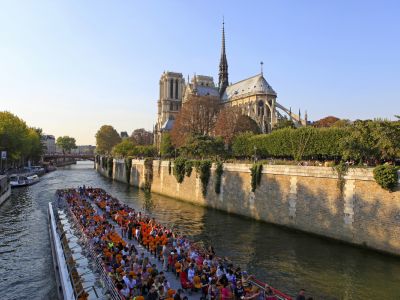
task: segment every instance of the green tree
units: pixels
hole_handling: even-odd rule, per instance
[[[0,151],[7,151],[7,159],[8,163],[14,166],[22,166],[27,159],[36,159],[40,153],[40,137],[37,131],[28,127],[24,121],[13,114],[9,112],[0,112]]]
[[[225,155],[225,149],[223,139],[218,137],[217,138],[204,135],[202,136],[196,136],[189,138],[186,144],[182,147],[180,149],[181,154],[186,157],[201,158],[207,158]]]
[[[98,153],[103,154],[109,154],[114,146],[121,142],[121,138],[116,130],[110,125],[103,125],[97,132],[95,136],[96,138],[96,149]]]
[[[162,132],[160,147],[160,155],[163,157],[172,157],[174,153],[174,147],[173,147],[171,138],[170,133],[164,132],[163,134]]]
[[[135,143],[130,139],[124,139],[118,144],[113,147],[112,151],[112,155],[115,157],[126,157],[134,152],[135,148]]]
[[[61,136],[63,137],[58,137],[56,141],[57,146],[58,146],[62,149],[63,153],[63,154],[68,153],[73,149],[77,148],[75,138],[67,136]]]

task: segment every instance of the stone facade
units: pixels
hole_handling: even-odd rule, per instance
[[[194,169],[190,177],[185,177],[183,183],[178,184],[173,174],[169,172],[168,161],[153,161],[153,171],[152,192],[195,204],[215,208],[228,212],[338,240],[367,247],[400,256],[400,188],[393,192],[389,192],[383,189],[374,181],[371,169],[351,169],[345,177],[345,185],[341,192],[338,186],[338,177],[333,168],[325,167],[317,167],[265,165],[263,171],[261,183],[253,193],[251,189],[250,164],[224,164],[220,195],[214,192],[215,179],[213,167],[207,190],[207,196],[203,197],[201,190],[201,183]],[[130,184],[139,187],[144,183],[145,170],[143,161],[133,160],[132,165]],[[114,179],[126,183],[124,161],[115,161],[114,166]],[[107,172],[99,170],[104,176]]]
[[[229,83],[228,72],[228,64],[225,45],[225,31],[223,25],[222,34],[222,38],[221,55],[219,67],[219,77],[218,86],[215,86],[213,76],[196,75],[185,83],[182,73],[172,72],[165,72],[161,75],[160,82],[160,94],[158,102],[158,111],[157,120],[154,130],[154,141],[156,146],[159,146],[162,133],[172,129],[176,116],[189,97],[190,95],[218,97],[222,106],[233,107],[238,107],[243,114],[248,116],[256,122],[263,133],[270,133],[279,120],[284,118],[292,120],[297,127],[303,126],[307,126],[307,112],[302,119],[300,109],[298,115],[277,102],[277,94],[272,87],[267,81],[264,76],[261,62],[261,72],[251,77],[239,81],[235,83]]]

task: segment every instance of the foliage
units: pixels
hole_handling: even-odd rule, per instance
[[[198,161],[194,161],[195,168],[198,175],[199,175],[202,185],[202,193],[204,197],[205,197],[207,193],[207,189],[211,172],[211,168],[212,162],[209,160],[196,160]]]
[[[102,169],[106,169],[107,167],[107,157],[102,156],[100,159],[101,159],[101,165]]]
[[[343,157],[347,160],[353,160],[359,163],[375,164],[381,161],[393,161],[400,156],[400,122],[380,121],[373,121],[369,120],[363,121],[359,120],[354,122],[349,133],[342,141],[341,146],[343,149]]]
[[[295,125],[293,121],[285,118],[281,119],[279,119],[277,123],[274,126],[273,130],[277,130],[285,128],[295,128]]]
[[[171,137],[173,145],[178,148],[184,145],[189,137],[194,136],[206,136],[211,135],[216,121],[216,117],[220,108],[220,102],[219,97],[190,95],[187,100],[178,114],[171,132]]]
[[[204,136],[194,136],[190,138],[185,145],[180,148],[180,154],[186,157],[200,158],[220,156],[225,154],[225,149],[224,144],[221,138],[217,138],[203,135]]]
[[[338,188],[340,192],[340,194],[342,197],[344,192],[345,182],[346,182],[344,176],[347,174],[348,170],[348,166],[344,161],[340,161],[337,165],[333,166],[334,170],[337,172],[338,176]]]
[[[166,132],[163,132],[161,136],[160,149],[160,153],[162,157],[172,157],[174,153],[174,148],[172,144],[171,137],[170,133]]]
[[[185,175],[185,169],[186,159],[182,157],[178,157],[174,162],[174,175],[178,183],[182,183],[184,179]]]
[[[144,164],[145,180],[144,185],[142,185],[142,189],[143,189],[148,192],[150,192],[153,179],[153,159],[151,158],[147,158],[144,160]]]
[[[130,182],[132,163],[132,159],[130,158],[125,158],[125,168],[126,180],[129,185]]]
[[[112,149],[112,152],[113,156],[118,157],[126,157],[132,153],[136,147],[133,141],[129,139],[124,139],[119,143],[115,145]]]
[[[263,165],[260,163],[256,163],[250,168],[251,174],[251,188],[252,192],[255,192],[256,188],[260,185],[261,181]]]
[[[336,122],[340,120],[339,118],[333,116],[329,116],[324,118],[323,118],[315,122],[314,122],[313,126],[321,128],[322,127],[329,127],[333,126]]]
[[[220,194],[221,188],[221,180],[223,172],[223,163],[219,161],[216,162],[215,177],[215,192],[218,194]]]
[[[397,186],[398,182],[398,172],[397,174],[398,168],[395,167],[395,166],[387,164],[383,164],[385,165],[380,165],[374,168],[373,172],[375,181],[383,188],[391,191]]]
[[[251,148],[250,139],[255,135],[251,133],[247,132],[246,133],[238,134],[238,135],[234,137],[232,145],[232,151],[234,156],[238,158],[241,158],[250,157],[252,149]]]
[[[247,157],[252,157],[256,148],[257,155],[263,158],[270,157],[292,159],[298,160],[303,159],[336,159],[341,156],[342,152],[339,146],[341,140],[347,133],[347,129],[339,128],[322,128],[304,127],[298,129],[286,128],[274,131],[269,134],[254,135],[244,134],[237,136],[234,140],[232,147],[233,155],[240,158]]]
[[[153,157],[155,156],[157,151],[156,150],[155,146],[151,145],[146,145],[148,146],[136,146],[132,152],[130,152],[130,156],[139,157]]]
[[[63,137],[58,137],[56,141],[57,146],[59,146],[62,150],[65,155],[66,151],[68,153],[73,149],[77,148],[75,138],[67,136],[61,136]]]
[[[121,138],[117,131],[110,125],[103,125],[97,132],[95,136],[96,138],[96,151],[101,154],[107,154],[111,153],[113,147],[119,143],[121,142]]]
[[[113,157],[108,157],[107,160],[107,165],[108,175],[111,179],[112,178],[113,172]]]
[[[230,145],[234,137],[238,134],[243,132],[247,132],[260,133],[260,129],[256,122],[248,116],[244,115],[239,107],[227,107],[219,112],[216,123],[215,122],[214,133],[215,135],[221,137],[226,145]]]
[[[154,157],[156,154],[156,150],[154,146],[152,145],[140,145],[138,146],[133,143],[132,140],[128,139],[124,139],[122,142],[114,146],[112,152],[114,156],[121,157]]]
[[[24,121],[16,116],[9,112],[0,112],[0,151],[7,151],[7,162],[16,165],[22,165],[26,160],[30,159],[38,162],[43,152],[43,148],[41,143],[42,131],[41,129],[33,128],[28,127]]]
[[[193,161],[189,160],[186,160],[185,165],[185,173],[187,177],[190,177],[192,172],[193,166]]]

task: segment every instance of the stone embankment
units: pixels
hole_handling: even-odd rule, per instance
[[[251,189],[250,164],[223,164],[220,192],[216,193],[214,188],[216,179],[215,166],[212,167],[206,195],[202,193],[201,181],[195,170],[179,184],[172,172],[173,166],[167,161],[154,161],[149,165],[142,160],[132,160],[131,169],[127,168],[124,160],[113,159],[112,172],[102,167],[102,162],[96,164],[96,169],[102,174],[115,180],[126,183],[138,187],[151,183],[151,191],[166,196],[195,204],[209,207],[259,220],[366,247],[400,256],[400,185],[392,193],[383,189],[375,182],[371,168],[352,168],[340,179],[334,168],[279,165],[264,165],[260,184],[253,193]]]

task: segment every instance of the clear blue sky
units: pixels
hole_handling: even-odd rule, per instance
[[[263,60],[265,77],[278,93],[278,101],[285,106],[308,111],[309,119],[315,120],[328,115],[351,119],[380,117],[391,118],[400,112],[399,90],[400,82],[400,1],[287,1],[283,0],[267,1],[81,1],[39,1],[0,1],[0,110],[8,110],[26,120],[29,125],[41,127],[49,134],[74,136],[79,144],[95,144],[94,134],[102,124],[111,124],[119,131],[129,131],[142,127],[151,129],[155,121],[159,77],[164,70],[177,71],[186,75],[196,73],[217,77],[221,38],[221,19],[225,15],[229,78],[232,83],[260,72],[259,62]]]

